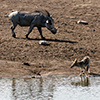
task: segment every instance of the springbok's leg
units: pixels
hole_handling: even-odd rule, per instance
[[[86,72],[84,67],[82,73],[85,77]]]
[[[88,64],[87,67],[88,75],[90,72],[90,66]]]
[[[87,77],[88,77],[87,69],[84,68],[83,71],[84,76]]]
[[[86,75],[85,74],[85,68],[80,68],[81,70],[80,76]]]
[[[12,33],[12,37],[16,38],[16,35],[14,31],[17,25],[18,24],[13,23],[13,26],[11,26]]]
[[[42,30],[41,27],[37,27],[42,39],[45,39],[42,34]]]
[[[80,68],[81,71],[79,75],[82,76],[83,72],[82,68]]]

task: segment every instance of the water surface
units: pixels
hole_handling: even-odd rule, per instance
[[[85,78],[75,77],[71,77],[51,76],[53,77],[30,78],[24,78],[8,79],[6,78],[0,79],[0,100],[100,100],[100,77],[93,77]]]

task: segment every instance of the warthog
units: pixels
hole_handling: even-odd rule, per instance
[[[15,39],[16,37],[16,33],[15,35],[14,29],[15,29],[17,25],[24,26],[30,26],[28,33],[27,32],[26,37],[27,39],[29,35],[34,27],[38,27],[37,28],[40,34],[42,39],[45,39],[42,34],[42,30],[41,27],[45,27],[49,30],[54,34],[56,34],[57,30],[54,26],[54,21],[48,11],[44,10],[39,11],[41,10],[37,10],[32,13],[23,12],[15,11],[9,14],[9,19],[11,20],[12,24],[13,24],[11,28],[12,32],[12,35]]]

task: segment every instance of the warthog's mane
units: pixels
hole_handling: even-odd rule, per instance
[[[41,13],[48,17],[50,17],[50,13],[46,10],[36,10],[33,12]]]

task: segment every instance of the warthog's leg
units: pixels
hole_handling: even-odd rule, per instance
[[[42,34],[42,30],[41,27],[37,27],[42,39],[45,39]]]
[[[15,39],[16,37],[14,30],[16,27],[18,25],[13,23],[13,26],[11,26],[12,34],[12,35]]]
[[[26,38],[29,39],[28,36],[32,31],[32,30],[34,27],[34,25],[32,23],[31,25],[27,34],[26,33]]]

